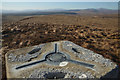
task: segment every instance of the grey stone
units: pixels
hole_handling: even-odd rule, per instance
[[[6,64],[7,74],[7,78],[24,78],[22,77],[29,78],[48,78],[46,79],[53,78],[51,79],[57,78],[61,79],[66,78],[102,78],[106,77],[111,78],[117,78],[118,72],[118,65],[117,65],[113,62],[110,60],[103,57],[103,56],[92,51],[84,48],[69,41],[57,41],[59,42],[54,42],[43,44],[37,45],[35,46],[18,49],[11,51],[6,54]],[[117,75],[114,75],[115,74]]]

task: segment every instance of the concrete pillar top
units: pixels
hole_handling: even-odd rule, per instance
[[[115,63],[110,60],[103,57],[103,56],[92,51],[75,44],[73,42],[67,41],[56,41],[58,42],[54,42],[46,43],[30,47],[23,48],[17,49],[10,51],[5,55],[6,59],[6,64],[7,78],[39,78],[54,79],[73,78],[102,78],[106,77],[111,78],[116,78],[118,73],[118,67]]]

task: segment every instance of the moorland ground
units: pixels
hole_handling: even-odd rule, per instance
[[[22,48],[28,46],[38,45],[39,44],[49,42],[63,40],[68,40],[73,42],[83,47],[91,50],[99,54],[103,55],[103,56],[112,60],[118,64],[120,65],[119,63],[120,61],[120,56],[119,52],[120,50],[120,46],[118,43],[118,39],[120,39],[118,32],[118,18],[117,14],[106,15],[104,14],[102,15],[82,16],[78,15],[48,15],[30,16],[8,16],[3,18],[2,35],[2,46],[3,54],[2,52],[3,58],[3,62],[4,60],[4,56],[6,52],[13,49]],[[2,63],[5,64],[5,63],[6,62]],[[5,65],[2,66],[5,67]]]

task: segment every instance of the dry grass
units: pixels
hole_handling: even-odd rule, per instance
[[[108,58],[119,64],[120,60],[120,53],[119,55],[120,46],[118,43],[118,39],[120,39],[118,32],[118,22],[117,17],[116,17],[112,15],[106,16],[107,15],[97,16],[86,16],[68,15],[48,15],[44,16],[36,16],[28,18],[25,18],[17,22],[8,23],[4,23],[3,26],[3,47],[7,50],[15,49],[39,44],[49,42],[61,40],[68,40],[73,42],[83,47],[90,49],[99,54],[102,54],[103,56]]]

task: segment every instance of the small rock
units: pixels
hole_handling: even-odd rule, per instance
[[[84,74],[83,73],[80,77],[79,75],[79,78],[86,78],[88,77]]]
[[[60,66],[63,67],[61,66],[65,66],[69,63],[67,62],[62,62],[58,65]]]

